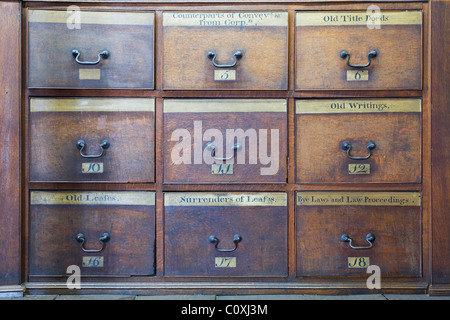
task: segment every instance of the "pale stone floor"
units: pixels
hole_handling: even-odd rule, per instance
[[[103,295],[25,295],[22,297],[0,298],[0,300],[86,300],[179,300],[264,300],[450,300],[450,296],[432,296],[421,294],[377,294],[355,295],[154,295],[156,296],[148,295],[143,296],[137,295]]]

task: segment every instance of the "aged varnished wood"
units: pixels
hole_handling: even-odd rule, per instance
[[[29,55],[28,86],[32,88],[140,88],[154,89],[153,74],[154,14],[142,12],[90,12],[80,15],[81,19],[77,21],[75,13],[71,13],[73,17],[65,11],[37,10],[28,10],[29,30]],[[79,62],[95,62],[100,59],[99,63],[95,65],[83,65],[76,63],[72,50],[79,50]],[[100,58],[98,54],[106,50],[109,56]]]
[[[79,99],[30,99],[30,142],[31,146],[30,181],[86,182],[91,181],[124,182],[154,182],[154,99]],[[92,167],[89,171],[89,164],[96,166],[100,163],[103,167],[100,173],[97,167]],[[84,140],[84,147],[81,151],[77,143]],[[106,140],[109,144],[108,148],[100,146]],[[81,155],[88,156],[102,156],[94,158],[86,158]]]
[[[262,194],[255,193],[250,195],[254,202],[248,202],[249,194],[239,193],[232,195],[224,193],[195,193],[169,194],[165,193],[165,276],[206,276],[210,277],[249,276],[287,276],[287,217],[286,194],[275,195],[270,193]],[[203,202],[203,200],[219,200],[225,200],[217,203]],[[217,244],[210,241],[211,235],[219,240]],[[235,250],[231,252],[219,252],[216,248],[220,250]],[[235,258],[231,268],[229,265],[231,258]],[[237,234],[242,239],[233,241]],[[270,201],[276,197],[277,201]],[[187,202],[190,200],[198,202]]]
[[[31,192],[30,221],[30,276],[66,276],[68,266],[74,265],[81,267],[81,274],[85,276],[100,275],[125,276],[136,275],[152,275],[154,271],[154,245],[155,241],[154,198],[154,193],[131,192],[124,195],[117,192],[87,192],[68,191],[57,193],[51,192],[47,193]],[[110,240],[104,242],[103,250],[99,252],[83,252],[82,247],[88,250],[98,250],[102,248],[102,243],[98,240],[106,231],[110,236]],[[93,262],[86,261],[84,266],[82,262],[84,257],[91,258],[102,258],[103,267],[99,267]],[[76,239],[79,232],[85,236],[85,243],[81,243]]]
[[[372,25],[367,26],[366,23],[349,22],[350,17],[360,14],[360,18],[364,18],[367,12],[342,11],[344,12],[327,12],[314,15],[308,12],[297,13],[296,19],[295,40],[296,49],[295,56],[295,89],[301,90],[338,89],[350,90],[371,89],[422,89],[422,27],[420,11],[403,13],[408,17],[399,16],[396,21],[402,21],[406,20],[408,24],[386,24],[382,22],[379,29]],[[370,78],[366,81],[347,81],[347,70],[367,71]],[[350,55],[349,63],[355,65],[365,65],[368,61],[368,54],[372,51],[376,51],[376,57],[372,58],[369,67],[357,69],[348,66],[345,59],[341,57],[341,51],[347,51]],[[380,16],[384,15],[384,11],[381,11]],[[395,21],[393,17],[388,18]]]
[[[51,97],[155,97],[156,107],[155,113],[156,125],[155,183],[127,184],[56,182],[30,181],[30,133],[23,136],[25,147],[23,151],[24,195],[22,204],[24,217],[28,217],[28,190],[35,190],[137,190],[156,190],[156,234],[155,275],[129,278],[124,282],[105,278],[85,284],[88,292],[124,292],[132,288],[136,292],[157,293],[182,292],[187,289],[197,292],[260,293],[286,292],[311,293],[341,293],[368,292],[365,286],[365,278],[343,275],[337,284],[321,277],[309,282],[299,275],[297,265],[301,257],[297,251],[295,191],[308,190],[312,191],[349,190],[403,191],[410,190],[427,195],[430,184],[428,173],[430,166],[428,141],[423,141],[421,182],[407,183],[371,183],[361,182],[349,184],[336,181],[325,183],[296,183],[295,99],[351,97],[368,98],[423,98],[422,130],[424,139],[430,136],[430,110],[428,84],[428,20],[427,11],[430,3],[423,2],[407,3],[401,2],[377,2],[383,10],[424,10],[423,31],[423,73],[419,76],[417,69],[414,74],[423,80],[422,86],[415,89],[408,87],[393,90],[389,87],[381,88],[366,88],[357,91],[326,87],[313,91],[298,88],[295,79],[297,71],[294,67],[295,51],[299,50],[295,38],[295,12],[306,10],[351,10],[366,11],[367,3],[356,2],[323,4],[319,3],[284,3],[280,1],[269,3],[250,1],[244,4],[228,1],[216,2],[213,8],[202,3],[181,1],[176,5],[158,2],[134,4],[79,3],[82,8],[87,9],[95,7],[95,11],[113,9],[155,11],[155,90],[97,90],[77,88],[68,90],[38,89],[24,89],[24,117],[28,117],[28,96]],[[213,182],[201,185],[195,182],[188,184],[167,184],[164,180],[164,159],[160,151],[167,144],[163,137],[164,127],[163,98],[213,98],[245,98],[286,99],[288,104],[287,184],[261,184],[255,183],[225,184]],[[287,271],[282,276],[258,278],[242,276],[224,279],[219,283],[209,276],[185,276],[182,282],[165,274],[165,237],[164,226],[165,220],[163,191],[209,191],[227,192],[270,191],[286,192],[288,197],[287,257]],[[218,9],[229,10],[287,10],[289,14],[287,82],[284,90],[236,90],[228,84],[229,88],[217,87],[215,91],[204,88],[197,90],[163,90],[164,72],[163,68],[164,52],[162,44],[164,32],[162,10],[171,11],[218,11]],[[425,198],[421,209],[414,208],[414,214],[422,225],[423,242],[418,244],[423,250],[418,257],[423,259],[422,269],[425,273],[421,276],[415,265],[416,253],[413,263],[402,269],[396,269],[394,264],[387,264],[388,269],[393,271],[389,277],[389,283],[383,282],[383,292],[426,292],[427,284],[430,279],[429,256],[431,249],[427,240],[432,212],[428,211],[430,198]],[[52,292],[68,292],[64,284],[28,282],[26,286],[32,291],[41,293]],[[29,281],[28,240],[23,245],[22,281]],[[445,239],[436,235],[434,241],[442,250],[435,253],[435,259],[445,259]],[[22,226],[25,240],[29,239],[28,218],[24,218]],[[28,54],[27,27],[24,23],[23,34],[24,52]],[[55,6],[31,1],[23,4],[36,8]],[[357,63],[365,63],[366,53],[358,57],[352,54],[351,61]],[[445,231],[445,218],[434,223]],[[315,70],[303,84],[311,83],[317,74]],[[445,167],[445,159],[434,174],[438,175]],[[440,284],[445,283],[445,266],[440,279]],[[29,122],[23,120],[22,127],[27,132]],[[403,281],[404,275],[402,270],[407,274],[408,282]],[[395,38],[395,43],[409,41]],[[403,208],[391,208],[395,211],[407,210]],[[345,65],[345,60],[338,58],[340,64]],[[445,194],[445,188],[436,187]],[[24,20],[28,19],[24,8]],[[360,238],[354,237],[357,245]],[[226,241],[221,240],[220,247]],[[378,244],[378,237],[373,246]],[[104,281],[111,282],[107,286]]]

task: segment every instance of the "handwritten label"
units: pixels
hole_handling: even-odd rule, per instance
[[[82,163],[82,173],[103,173],[103,163],[101,162],[99,163]]]
[[[348,174],[370,174],[370,164],[349,164],[348,167]]]
[[[235,81],[236,79],[236,70],[214,70],[214,80],[217,81]]]
[[[368,81],[369,79],[369,71],[367,70],[347,70],[347,81]]]
[[[287,206],[287,193],[206,193],[174,193],[170,192],[165,194],[164,201],[165,206]]]
[[[297,205],[347,205],[374,206],[421,206],[421,195],[417,192],[297,192],[296,198]]]
[[[215,257],[215,267],[218,268],[235,268],[236,266],[236,257]]]
[[[348,268],[366,268],[370,265],[370,261],[369,257],[348,257]]]
[[[82,259],[82,267],[99,267],[99,268],[104,266],[104,257],[102,256],[83,256]]]
[[[233,174],[233,164],[212,164],[211,167],[211,174]]]
[[[101,70],[99,69],[79,69],[79,79],[82,80],[100,80],[101,78]]]

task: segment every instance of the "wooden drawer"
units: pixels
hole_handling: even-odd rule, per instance
[[[420,90],[422,86],[422,11],[397,11],[393,12],[383,11],[377,13],[357,12],[297,12],[296,21],[295,86],[296,90],[345,89],[355,90],[360,89],[415,89]],[[378,25],[371,21],[379,21]],[[362,67],[369,63],[369,67]]]
[[[164,183],[234,183],[239,182],[252,183],[257,182],[286,183],[287,116],[286,118],[286,100],[224,99],[202,100],[172,99],[164,100]]]
[[[288,12],[164,12],[163,19],[163,88],[167,90],[174,89],[191,89],[198,90],[207,89],[248,90],[287,90],[288,50]]]
[[[288,221],[287,204],[287,194],[281,193],[166,193],[164,198],[165,258],[165,275],[170,276],[287,276],[287,225]]]
[[[30,181],[89,182],[105,181],[110,182],[154,182],[154,99],[138,98],[75,98],[71,99],[61,98],[52,99],[42,98],[30,98]]]
[[[105,12],[37,10],[28,10],[29,33],[28,38],[29,51],[28,60],[29,70],[28,87],[33,88],[138,88],[153,89],[154,39],[154,12]]]
[[[155,192],[81,192],[77,191],[55,192],[32,191],[30,195],[29,268],[31,276],[62,276],[67,275],[67,268],[72,265],[80,267],[82,276],[94,275],[102,276],[106,275],[113,276],[154,275],[155,217]]]
[[[421,183],[421,99],[335,99],[331,100],[296,100],[296,179],[299,183],[322,182],[413,183]]]
[[[421,224],[420,193],[394,192],[299,192],[295,195],[297,199],[296,216],[297,246],[297,276],[327,276],[358,277],[368,278],[367,269],[368,265],[375,265],[380,268],[381,278],[388,277],[421,277]]]

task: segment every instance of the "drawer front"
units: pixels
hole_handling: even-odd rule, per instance
[[[115,276],[148,275],[154,274],[155,216],[155,192],[81,192],[77,191],[51,192],[33,191],[30,195],[30,235],[29,244],[30,252],[29,256],[30,276],[67,276],[67,268],[72,265],[80,267],[81,276],[102,276],[106,275]]]
[[[169,100],[164,100],[164,183],[216,183],[257,182],[280,183],[286,182],[286,149],[287,133],[286,100],[256,100],[252,99],[244,100],[237,99],[197,100]]]
[[[154,182],[154,99],[116,99],[98,98],[88,99],[82,98],[62,99],[31,98],[30,103],[30,181],[92,182],[96,181],[117,182]]]
[[[319,182],[416,183],[421,183],[421,99],[334,99],[332,100],[296,100],[296,172],[297,182],[304,183]]]
[[[297,204],[296,211],[297,249],[297,276],[303,277],[316,276],[328,276],[357,277],[368,278],[367,267],[374,264],[380,268],[381,280],[385,277],[421,277],[421,226],[420,193],[392,192],[298,192],[296,197]]]
[[[295,86],[297,90],[336,89],[415,89],[420,90],[422,86],[422,11],[395,12],[383,11],[372,14],[365,12],[299,12],[296,16],[296,37]]]
[[[153,89],[154,39],[154,13],[148,12],[96,12],[78,11],[28,10],[29,34],[29,70],[28,87],[33,88],[136,88]]]
[[[288,12],[164,12],[163,17],[163,89],[189,89],[264,90],[287,90],[288,49]]]
[[[249,194],[235,193],[166,193],[164,213],[165,217],[164,225],[165,231],[165,275],[170,276],[206,276],[210,277],[221,276],[287,276],[287,196],[283,193],[253,193]]]

